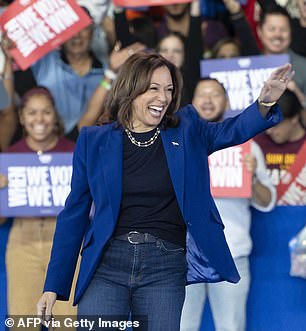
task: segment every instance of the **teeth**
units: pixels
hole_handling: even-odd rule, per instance
[[[278,39],[274,39],[276,40],[272,40],[272,44],[277,45],[281,44],[282,41]]]
[[[153,106],[149,107],[149,108],[155,111],[161,112],[163,109],[163,107]]]
[[[39,125],[37,125],[33,128],[35,132],[39,133],[43,133],[45,130],[45,126]]]

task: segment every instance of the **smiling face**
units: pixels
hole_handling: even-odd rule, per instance
[[[206,120],[215,122],[220,121],[223,117],[224,113],[228,107],[228,101],[227,97],[223,88],[217,81],[213,80],[205,80],[199,82],[196,87],[192,103],[201,117]]]
[[[228,42],[229,43],[225,43],[221,46],[220,47],[216,53],[216,58],[231,58],[240,56],[240,50],[238,46],[234,43]]]
[[[289,21],[287,17],[283,15],[279,14],[267,14],[263,23],[261,27],[258,28],[258,35],[264,47],[264,52],[267,54],[278,54],[286,52],[288,50],[291,40],[291,30]]]
[[[37,94],[30,97],[25,104],[20,113],[20,121],[23,126],[26,133],[26,137],[27,141],[33,144],[37,144],[41,143],[45,145],[46,143],[51,142],[56,138],[56,127],[57,119],[54,107],[51,101],[47,96]]]
[[[174,35],[169,35],[171,36],[166,37],[160,42],[159,47],[159,54],[160,54],[169,61],[174,64],[177,68],[181,68],[183,64],[184,60],[184,45],[182,41],[179,37]]]
[[[180,18],[187,13],[189,6],[189,4],[187,3],[180,3],[178,4],[172,4],[163,6],[165,10],[167,15],[171,16],[171,17],[179,19]]]
[[[89,52],[91,43],[92,35],[92,27],[90,26],[80,31],[69,39],[63,44],[63,46],[65,53],[72,55],[77,55],[86,54]]]
[[[153,72],[148,90],[142,94],[138,95],[132,102],[132,126],[131,130],[135,132],[147,132],[157,127],[162,120],[172,99],[173,83],[169,69],[165,66],[158,68]]]

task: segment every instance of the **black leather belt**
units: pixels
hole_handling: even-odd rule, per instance
[[[131,231],[128,233],[115,237],[115,239],[125,241],[127,241],[132,244],[155,243],[160,239],[148,233],[142,233],[135,231]]]

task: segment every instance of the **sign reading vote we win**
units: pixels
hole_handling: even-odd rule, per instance
[[[13,41],[16,47],[10,50],[13,57],[22,70],[26,69],[33,63],[49,52],[57,47],[82,29],[91,24],[91,19],[77,3],[76,0],[15,0],[3,13],[0,18],[0,28],[7,33],[8,37]]]
[[[201,61],[201,77],[208,77],[215,78],[224,85],[228,95],[231,111],[226,112],[225,116],[230,117],[235,116],[247,107],[258,98],[261,89],[264,83],[270,75],[273,70],[282,65],[290,61],[287,54],[283,54],[281,55],[263,55],[247,57],[242,57],[227,59],[221,59],[205,60]]]
[[[251,174],[245,167],[243,162],[245,155],[250,153],[251,147],[249,141],[241,145],[231,147],[217,151],[209,156],[210,184],[212,195],[216,198],[220,197],[245,198],[251,198]]]
[[[70,187],[72,171],[72,153],[54,153],[37,155],[33,153],[2,153],[0,156],[0,173],[6,176],[8,180],[8,187],[0,189],[0,216],[10,217],[23,216],[37,216],[41,217],[48,216],[56,216],[64,206],[67,197],[70,191]]]

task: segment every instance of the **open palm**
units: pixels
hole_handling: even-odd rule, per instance
[[[294,75],[296,73],[292,69],[291,63],[287,63],[273,71],[270,76],[265,82],[263,87],[258,98],[262,101],[268,103],[272,102],[277,101],[286,89],[288,84]]]

